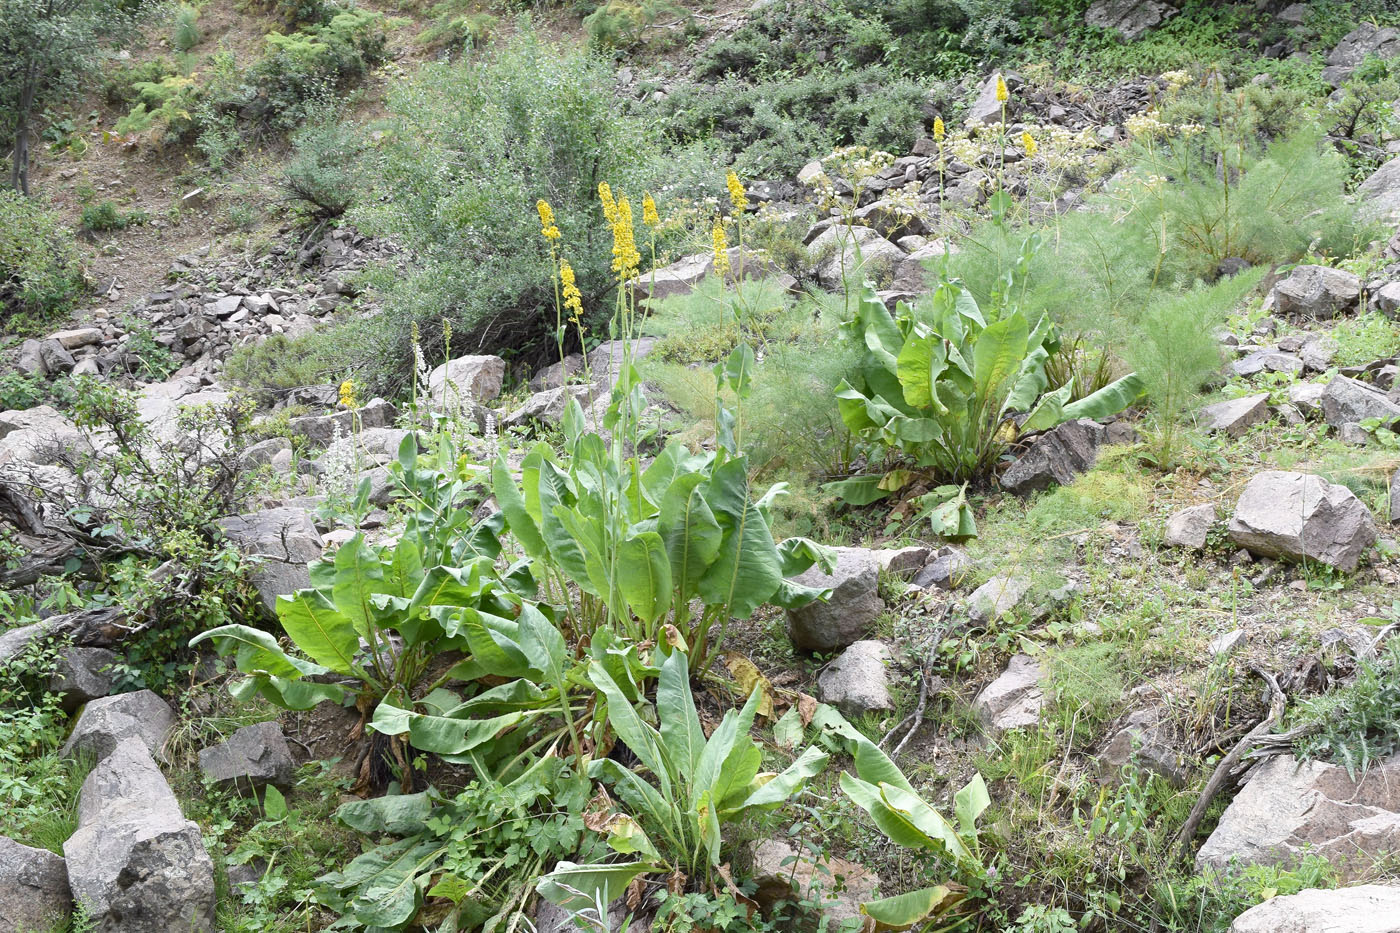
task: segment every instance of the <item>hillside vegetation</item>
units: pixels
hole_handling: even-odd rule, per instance
[[[593,0],[0,0],[0,126],[9,172],[0,191],[0,801],[0,933],[390,931],[1213,933],[1391,931],[1400,912],[1400,544],[1400,12],[1384,1],[764,0],[754,3]]]

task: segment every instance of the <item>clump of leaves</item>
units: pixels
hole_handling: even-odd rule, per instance
[[[1371,765],[1400,749],[1400,644],[1392,640],[1379,657],[1361,662],[1354,682],[1303,702],[1294,717],[1293,728],[1302,728],[1306,733],[1295,742],[1294,748],[1298,758],[1331,760],[1341,764],[1353,779]]]

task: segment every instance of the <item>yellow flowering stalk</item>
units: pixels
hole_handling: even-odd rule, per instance
[[[746,194],[746,190],[743,184],[735,172],[730,171],[727,176],[726,182],[732,204],[736,215],[742,215],[747,209],[749,204]]]
[[[660,226],[660,220],[654,199],[650,194],[644,196],[643,205],[643,222],[649,228],[654,229]]]
[[[604,213],[605,218],[609,224],[616,224],[616,203],[608,183],[604,181],[599,183],[598,190]]]
[[[730,264],[727,251],[728,247],[727,237],[721,221],[717,220],[712,231],[713,247],[713,260],[714,272],[722,278],[730,272]]]
[[[1028,158],[1032,158],[1036,153],[1038,147],[1036,142],[1032,136],[1028,131],[1024,131],[1021,135],[1021,140],[1025,153]]]
[[[624,197],[614,202],[612,227],[613,237],[613,258],[612,269],[623,283],[636,276],[639,270],[640,256],[635,244],[635,240],[632,213],[629,201]]]
[[[577,286],[575,273],[567,259],[560,259],[559,276],[562,286],[563,302],[565,307],[570,313],[569,320],[576,325],[581,325],[582,311],[581,294]]]
[[[933,126],[933,137],[936,141],[940,141],[946,136],[946,130],[944,122],[941,117],[936,117]]]
[[[560,238],[561,234],[556,224],[554,212],[547,201],[540,199],[536,205],[540,220],[542,236],[552,243]]]
[[[1002,75],[999,72],[996,78],[996,100],[1000,103],[1006,103],[1009,99],[1009,91],[1006,83]]]
[[[345,408],[353,410],[358,408],[354,384],[351,379],[346,379],[339,385],[339,404]]]

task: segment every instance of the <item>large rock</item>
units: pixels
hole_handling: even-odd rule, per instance
[[[1157,773],[1176,787],[1185,786],[1187,776],[1180,754],[1171,742],[1170,712],[1162,707],[1152,707],[1132,713],[1101,751],[1098,761],[1102,778],[1116,781],[1122,768],[1130,764]]]
[[[437,367],[430,373],[428,382],[431,400],[436,405],[492,401],[500,395],[506,370],[505,360],[496,355],[468,355],[451,360]]]
[[[832,573],[827,574],[815,566],[794,578],[794,582],[806,586],[833,589],[828,601],[819,600],[787,612],[788,634],[795,648],[806,653],[838,651],[860,640],[884,607],[878,592],[880,562],[870,551],[859,548],[839,548],[837,552],[837,561]]]
[[[1394,158],[1387,162],[1369,176],[1357,189],[1358,213],[1365,219],[1390,220],[1400,217],[1400,158]],[[1399,297],[1392,292],[1382,297],[1382,309],[1393,311]],[[1381,292],[1391,289],[1391,285],[1387,285]],[[1393,306],[1386,308],[1387,303]]]
[[[751,876],[756,886],[754,898],[765,913],[771,912],[780,902],[809,901],[821,896],[820,914],[828,930],[835,930],[847,920],[865,921],[860,909],[861,902],[873,900],[880,880],[874,872],[856,863],[839,858],[822,856],[810,850],[799,852],[784,840],[766,840],[750,846]],[[812,929],[808,925],[789,929]]]
[[[858,288],[863,280],[881,278],[886,271],[892,276],[896,268],[905,258],[905,252],[870,227],[860,226],[848,227],[838,224],[822,232],[810,245],[809,250],[818,263],[816,271],[817,279],[823,287],[834,290],[842,288],[842,275],[849,277],[852,288]],[[857,243],[859,247],[861,263],[857,261]]]
[[[288,423],[288,434],[293,437],[302,437],[315,447],[325,447],[332,443],[338,434],[343,437],[362,429],[388,427],[393,425],[398,416],[398,411],[392,404],[382,399],[373,399],[363,407],[354,412],[348,410],[326,415],[309,415],[292,418]]]
[[[1363,382],[1338,374],[1328,383],[1318,401],[1324,418],[1328,424],[1338,429],[1347,424],[1358,424],[1369,419],[1378,419],[1382,426],[1389,427],[1400,421],[1400,406],[1388,398],[1386,394]]]
[[[1036,659],[1024,654],[1014,656],[1003,673],[980,692],[973,702],[973,708],[984,726],[993,733],[1035,726],[1047,701],[1046,693],[1042,685],[1044,674]]]
[[[914,577],[913,584],[925,589],[935,587],[945,590],[955,590],[968,580],[976,565],[965,552],[950,546],[945,548]]]
[[[1229,928],[1229,933],[1400,933],[1400,886],[1371,884],[1333,890],[1308,889],[1292,895],[1274,896],[1237,916]]]
[[[79,798],[78,829],[63,846],[74,899],[85,906],[99,933],[211,933],[214,929],[215,889],[213,867],[197,824],[184,818],[176,798],[144,745],[133,739],[124,740],[85,780]]]
[[[666,266],[656,268],[629,281],[627,285],[635,294],[636,300],[643,301],[650,299],[661,300],[680,295],[690,294],[713,267],[713,254],[701,253],[684,257]]]
[[[176,720],[174,710],[150,689],[92,700],[84,709],[61,751],[62,756],[90,755],[100,760],[105,759],[122,743],[129,739],[138,739],[151,754],[161,756],[166,739]]]
[[[1299,265],[1284,279],[1275,285],[1272,293],[1277,311],[1285,315],[1318,319],[1330,319],[1339,313],[1355,310],[1358,306],[1362,285],[1359,276],[1346,271],[1318,265]]]
[[[994,124],[1001,121],[1003,113],[1003,103],[997,100],[996,92],[999,75],[994,73],[980,85],[977,96],[970,107],[967,116],[967,123],[974,125]],[[1007,101],[1006,112],[1009,119],[1014,110]]]
[[[308,563],[321,557],[324,544],[308,510],[296,507],[281,507],[219,519],[217,523],[224,533],[244,554],[261,559],[252,571],[251,578],[269,612],[275,612],[276,598],[310,586]]]
[[[1158,0],[1095,0],[1085,12],[1085,21],[1088,25],[1116,31],[1125,40],[1134,40],[1149,29],[1156,27],[1178,13],[1174,7]]]
[[[607,397],[597,386],[591,384],[562,386],[544,390],[532,395],[517,409],[501,420],[501,426],[506,428],[526,425],[534,421],[548,425],[557,425],[561,423],[571,401],[577,399],[587,413],[591,404]]]
[[[1164,538],[1165,543],[1170,546],[1201,550],[1205,548],[1210,530],[1218,517],[1214,504],[1207,503],[1179,510],[1167,520]]]
[[[66,647],[60,651],[54,673],[50,680],[49,688],[51,692],[62,695],[64,708],[71,713],[85,703],[108,696],[115,687],[115,679],[110,667],[117,661],[117,655],[108,649],[83,647]]]
[[[0,933],[33,933],[57,928],[71,913],[72,901],[64,858],[49,851],[26,846],[0,835]]]
[[[52,464],[62,456],[78,456],[91,453],[93,449],[86,435],[70,420],[51,406],[41,405],[26,410],[0,412],[0,464],[7,459],[42,465]]]
[[[1383,59],[1390,58],[1400,53],[1400,31],[1390,27],[1380,28],[1370,23],[1363,23],[1342,38],[1329,54],[1321,76],[1323,80],[1334,86],[1344,83],[1365,58],[1373,55]]]
[[[1251,427],[1268,419],[1270,414],[1268,392],[1224,401],[1206,406],[1200,410],[1199,417],[1202,428],[1211,433],[1222,432],[1231,437],[1241,437]]]
[[[1105,434],[1103,426],[1089,419],[1080,419],[1062,424],[1038,437],[1026,452],[1001,475],[1000,484],[1013,493],[1023,494],[1048,488],[1054,483],[1063,486],[1071,484],[1076,476],[1092,467]]]
[[[275,722],[265,722],[239,728],[226,742],[199,751],[199,765],[206,780],[217,785],[232,787],[240,791],[256,790],[271,785],[285,788],[291,786],[295,771],[295,762],[280,726]]]
[[[1265,471],[1251,479],[1242,493],[1228,527],[1231,541],[1255,554],[1295,561],[1310,560],[1327,564],[1347,572],[1355,570],[1361,556],[1376,540],[1375,523],[1367,507],[1346,487],[1328,483],[1316,475],[1279,471]]]
[[[877,640],[861,640],[851,645],[826,667],[818,678],[818,689],[821,700],[835,706],[848,716],[857,716],[867,713],[893,709],[893,703],[889,692],[887,667],[892,659],[888,646]]]
[[[1353,781],[1342,767],[1317,761],[1299,762],[1291,755],[1279,755],[1260,765],[1223,813],[1216,828],[1197,853],[1197,868],[1223,870],[1236,864],[1295,866],[1308,852],[1329,859],[1347,880],[1363,876],[1377,861],[1400,849],[1400,755],[1375,766]]]
[[[1007,575],[998,575],[989,579],[974,591],[968,599],[968,611],[971,619],[980,624],[990,623],[1015,610],[1031,588],[1031,582],[1026,578]]]

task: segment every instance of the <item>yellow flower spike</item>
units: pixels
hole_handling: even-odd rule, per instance
[[[1036,141],[1028,131],[1024,131],[1021,135],[1021,141],[1027,157],[1029,158],[1034,157],[1038,148]]]
[[[351,379],[346,379],[339,385],[339,404],[348,409],[354,409],[358,408],[354,384]]]
[[[660,226],[660,218],[653,197],[649,194],[644,196],[643,205],[643,221],[646,226],[653,229]]]
[[[605,218],[609,224],[616,224],[616,203],[608,183],[604,181],[599,183],[598,190],[604,213]]]
[[[632,213],[629,201],[624,197],[615,201],[613,209],[613,258],[612,268],[622,282],[637,276],[641,257],[636,247]]]
[[[726,183],[735,214],[741,214],[747,210],[749,204],[744,185],[735,172],[730,171],[727,176]]]
[[[555,241],[561,237],[560,231],[556,224],[554,212],[547,201],[540,199],[536,204],[540,220],[542,236],[548,240]]]
[[[713,245],[713,263],[715,274],[726,277],[730,270],[729,258],[727,254],[728,242],[722,223],[717,220],[712,231]]]
[[[946,136],[946,130],[944,122],[941,117],[936,117],[933,126],[933,136],[935,140],[940,141]]]
[[[559,272],[562,288],[562,293],[564,306],[570,313],[570,321],[577,324],[581,319],[582,313],[581,294],[577,286],[575,273],[567,259],[561,259]]]
[[[1009,101],[1009,91],[1005,81],[999,72],[996,78],[996,99],[999,103],[1003,103]]]

